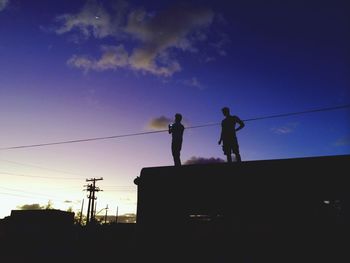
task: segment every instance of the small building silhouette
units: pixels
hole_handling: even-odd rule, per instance
[[[54,256],[57,260],[72,254],[72,243],[75,238],[74,219],[74,213],[53,209],[45,209],[43,210],[12,210],[11,215],[5,218],[2,223],[2,233],[3,237],[0,241],[6,253],[3,253],[4,258],[9,257],[9,262],[23,262],[30,258],[37,260],[52,257]],[[13,253],[16,249],[21,250],[21,253]]]
[[[37,210],[12,210],[10,216],[9,220],[18,225],[41,225],[41,226],[45,225],[55,227],[61,227],[70,226],[74,224],[74,213],[55,209],[44,209],[40,210],[36,209]]]

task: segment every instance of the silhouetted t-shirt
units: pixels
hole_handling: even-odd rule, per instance
[[[173,142],[180,143],[182,142],[183,134],[184,130],[184,126],[180,123],[173,123],[171,127],[171,131],[172,137]]]
[[[225,143],[225,141],[229,141],[233,139],[236,139],[236,131],[235,129],[236,123],[240,121],[240,119],[236,116],[229,116],[222,120],[221,127],[222,125],[222,139]]]

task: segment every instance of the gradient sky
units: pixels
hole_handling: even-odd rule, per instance
[[[138,1],[0,0],[0,148],[23,145],[107,136],[163,129],[178,111],[183,114],[185,126],[189,126],[222,121],[221,109],[224,105],[230,107],[232,113],[244,119],[342,105],[350,103],[349,79],[349,12],[345,1],[183,1]],[[170,147],[171,137],[166,132],[148,135],[100,141],[0,151],[0,218],[10,214],[11,209],[27,204],[45,205],[50,199],[54,208],[79,210],[86,194],[83,190],[86,178],[104,177],[97,185],[105,191],[97,193],[97,211],[108,205],[113,215],[118,205],[120,214],[136,212],[136,186],[132,183],[143,167],[173,165]],[[350,116],[349,109],[249,122],[238,134],[242,160],[257,160],[346,154],[350,154]],[[182,157],[183,162],[193,157],[212,158],[225,158],[217,143],[220,132],[219,126],[198,129],[185,130]]]

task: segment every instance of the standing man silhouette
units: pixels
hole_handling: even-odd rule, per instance
[[[176,112],[175,117],[175,122],[172,124],[168,126],[168,130],[169,134],[172,134],[172,143],[171,148],[175,166],[181,166],[180,153],[182,146],[183,137],[184,127],[181,123],[182,117],[182,115]]]
[[[237,162],[241,162],[241,157],[239,152],[239,148],[238,141],[236,135],[236,131],[237,131],[241,129],[246,125],[244,123],[239,117],[230,115],[230,110],[228,107],[224,107],[223,109],[222,107],[222,112],[226,119],[222,120],[221,127],[222,127],[220,139],[218,143],[220,145],[223,141],[223,146],[222,146],[224,154],[227,156],[227,162],[230,163],[232,162],[231,152],[235,154],[236,160]],[[239,124],[238,128],[236,128],[236,124]]]

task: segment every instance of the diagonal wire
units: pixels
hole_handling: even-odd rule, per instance
[[[156,130],[158,131],[153,131],[134,133],[118,135],[82,139],[73,140],[69,140],[57,142],[42,143],[38,144],[25,145],[6,147],[0,148],[1,151],[6,150],[11,150],[29,148],[57,145],[76,143],[93,141],[102,140],[114,139],[118,138],[138,136],[152,134],[167,132],[169,130]],[[268,119],[285,117],[290,116],[311,113],[326,111],[337,110],[341,109],[350,108],[350,104],[345,105],[337,106],[332,107],[309,110],[279,114],[266,116],[262,116],[243,120],[244,121],[252,121]],[[186,129],[190,129],[206,127],[219,125],[221,123],[210,123],[206,124],[186,127]]]

